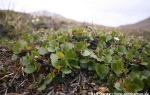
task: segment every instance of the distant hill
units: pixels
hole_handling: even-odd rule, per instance
[[[146,19],[141,21],[134,24],[130,24],[121,26],[119,27],[124,28],[136,29],[140,29],[144,30],[142,29],[146,30],[150,30],[150,17]]]
[[[47,16],[48,17],[49,16],[53,17],[66,18],[61,15],[56,13],[55,13],[44,10],[40,10],[42,11],[39,11],[31,13],[32,14],[34,14],[38,16]]]
[[[101,25],[94,24],[85,22],[82,22],[76,21],[72,19],[67,18],[59,14],[47,11],[48,10],[42,10],[40,11],[33,12],[28,14],[30,14],[34,16],[34,15],[42,18],[43,21],[48,25],[50,25],[54,27],[55,30],[57,26],[57,29],[60,28],[64,27],[63,28],[70,26],[68,27],[73,26],[73,27],[78,26],[78,27],[81,26],[79,27],[89,26],[93,28],[98,28],[103,31],[107,31],[112,29],[115,27],[109,27]]]
[[[13,31],[13,29],[12,28],[20,30],[18,31],[28,29],[34,30],[37,30],[42,28],[50,30],[54,30],[53,29],[56,31],[60,29],[66,29],[74,27],[84,27],[88,26],[94,29],[99,29],[99,31],[107,31],[112,29],[112,27],[108,27],[100,25],[95,25],[97,24],[83,22],[75,21],[76,20],[66,18],[59,14],[46,11],[39,11],[31,13],[28,13],[16,12],[12,10],[0,10],[0,37],[5,36],[7,36],[9,34],[8,31]],[[20,23],[24,22],[23,23],[23,24]],[[9,24],[8,22],[9,20]],[[17,36],[17,33],[16,34]]]
[[[150,17],[146,19],[138,22],[134,24],[133,24],[124,25],[119,27],[117,28],[121,30],[119,31],[121,31],[128,36],[132,35],[132,34],[143,37],[145,39],[150,41]]]

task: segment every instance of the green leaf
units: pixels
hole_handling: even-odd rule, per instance
[[[126,55],[126,57],[128,60],[132,60],[133,58],[133,54],[130,52],[129,51]]]
[[[55,54],[51,54],[50,57],[52,60],[55,59],[59,59],[59,57]]]
[[[39,55],[40,54],[36,51],[31,51],[31,53],[34,57],[38,57]]]
[[[71,73],[71,69],[67,68],[63,68],[61,69],[62,73],[67,74]]]
[[[119,84],[118,82],[114,84],[114,86],[117,90],[121,90],[120,87],[120,82]]]
[[[83,50],[85,51],[81,54],[84,56],[89,56],[91,54],[89,50],[85,49],[87,50]]]
[[[57,68],[55,69],[60,69],[60,64],[58,60],[59,59],[52,59],[51,62],[53,67]]]
[[[0,44],[5,45],[7,44],[7,38],[3,37],[1,39],[1,34],[0,36]]]
[[[108,41],[112,39],[112,36],[111,35],[107,35],[106,37],[107,41]]]
[[[50,58],[51,56],[51,60],[52,66],[56,68],[56,69],[60,69],[62,67],[67,67],[68,66],[68,62],[63,58],[59,60],[58,61],[59,57],[57,56],[55,55],[57,54],[51,54]]]
[[[108,49],[110,50],[107,50],[106,54],[108,55],[112,55],[114,53],[113,49]]]
[[[149,64],[146,62],[142,62],[139,64],[147,66]]]
[[[87,63],[91,60],[89,59],[82,59],[81,58],[80,63]]]
[[[135,79],[137,76],[134,72],[130,72],[129,76],[130,76],[131,79]]]
[[[80,66],[78,66],[78,61],[76,60],[69,60],[69,65],[75,68],[80,69]]]
[[[65,69],[68,65],[69,67],[69,65],[68,61],[64,58],[63,58],[59,60],[59,63],[61,67],[65,67]]]
[[[58,36],[57,39],[58,42],[65,42],[66,38],[66,36]]]
[[[108,71],[107,65],[106,67],[104,64],[99,64],[97,63],[95,67],[96,72],[100,77],[102,79],[105,77]]]
[[[71,50],[69,50],[65,52],[65,56],[67,59],[71,59],[76,57],[76,55],[75,51]]]
[[[24,70],[24,72],[28,74],[32,73],[36,70],[35,66],[34,66],[30,64],[26,66]]]
[[[30,63],[28,58],[25,56],[22,58],[22,62],[21,62],[23,66],[26,66]]]
[[[56,46],[57,48],[59,44],[57,44],[59,43],[54,40],[52,40],[48,42],[48,47],[47,48],[49,52],[55,52],[56,50]]]
[[[41,91],[46,89],[46,84],[44,84],[38,88],[38,91]]]
[[[56,52],[56,56],[60,57],[60,58],[64,57],[64,54],[61,52]]]
[[[150,76],[150,71],[149,70],[145,70],[141,72],[142,75],[146,77],[146,78]]]
[[[47,53],[46,49],[44,47],[40,47],[39,52],[39,54],[44,55]]]
[[[79,41],[81,42],[77,42],[74,47],[76,49],[74,50],[82,51],[87,47],[86,43],[83,41]]]
[[[88,70],[95,70],[96,63],[95,62],[91,60],[91,62],[90,60],[87,64],[88,68]]]
[[[98,58],[96,54],[92,51],[89,52],[91,53],[90,56],[92,58],[97,59]]]
[[[48,42],[48,46],[50,46],[57,47],[58,45],[57,41],[53,40],[52,40]]]
[[[133,84],[134,82],[137,86],[138,85],[139,88],[136,90],[139,91],[143,90],[144,86],[144,84],[141,79],[137,78],[136,78],[134,79],[133,80]]]
[[[44,80],[44,84],[48,84],[52,82],[52,78],[45,77],[47,78]]]
[[[101,42],[106,41],[106,36],[101,36],[100,39]]]
[[[15,54],[21,53],[20,52],[21,48],[22,48],[22,44],[19,42],[17,42],[17,43],[13,45],[13,49],[12,49]]]
[[[20,42],[23,48],[24,47],[27,45],[27,41],[23,40],[20,41]]]
[[[18,56],[15,54],[14,53],[11,59],[12,60],[17,60]]]
[[[61,50],[60,49],[59,47],[55,47],[55,50],[56,52]]]
[[[80,67],[84,68],[88,68],[88,65],[84,63],[80,63]]]
[[[124,65],[122,61],[116,61],[115,63],[114,61],[111,65],[112,70],[118,75],[120,75],[122,72],[124,68]]]
[[[147,83],[150,88],[150,75],[147,79]]]
[[[42,43],[42,46],[40,47],[46,47],[49,41],[48,40],[44,40]]]
[[[104,59],[105,63],[111,63],[112,59],[112,56],[110,55],[106,55]]]
[[[126,83],[127,85],[126,84],[127,87],[126,88],[128,92],[137,92],[138,87],[139,89],[138,85],[137,85],[133,83]]]
[[[118,51],[124,54],[127,52],[125,51],[127,51],[125,46],[121,45],[119,46],[118,47]]]
[[[52,47],[50,46],[46,49],[50,52],[55,52],[55,47]]]
[[[66,51],[72,49],[73,48],[73,44],[71,43],[62,43],[64,44],[60,44],[62,45],[60,46],[62,51]]]
[[[34,89],[38,87],[38,83],[36,82],[32,83],[28,88],[29,89]]]
[[[122,60],[121,56],[116,55],[114,56],[113,57],[113,61],[122,61]]]
[[[103,52],[103,49],[98,47],[97,47],[96,51],[98,52],[98,56],[101,57]]]
[[[54,76],[54,74],[53,73],[49,73],[46,77],[45,81],[44,79],[44,84],[48,84],[51,83]]]
[[[39,38],[39,36],[37,35],[33,35],[33,38],[34,42],[37,42]]]

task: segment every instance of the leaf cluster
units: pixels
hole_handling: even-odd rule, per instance
[[[17,60],[19,59],[25,73],[30,74],[38,72],[42,69],[42,65],[47,65],[48,74],[45,78],[43,85],[38,89],[44,90],[46,86],[55,78],[59,75],[69,74],[73,73],[74,69],[79,70],[86,69],[86,70],[95,72],[97,79],[101,81],[106,81],[105,82],[109,88],[110,92],[134,92],[143,91],[150,88],[149,82],[150,80],[149,70],[150,68],[150,42],[145,41],[140,39],[137,39],[132,37],[128,39],[122,35],[118,32],[114,31],[110,33],[104,32],[98,32],[96,36],[90,35],[86,29],[80,29],[76,28],[78,29],[73,29],[69,32],[60,31],[55,33],[49,33],[48,35],[46,31],[44,35],[31,34],[33,35],[23,34],[21,39],[14,42],[10,48],[13,52],[12,60]],[[43,60],[40,63],[39,60]],[[45,38],[45,34],[47,35]]]

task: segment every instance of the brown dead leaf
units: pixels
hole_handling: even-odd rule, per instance
[[[107,87],[98,87],[98,92],[100,93],[104,93],[109,91]]]

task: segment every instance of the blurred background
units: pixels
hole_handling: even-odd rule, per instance
[[[20,12],[26,12],[28,13],[41,11],[45,11],[59,14],[67,18],[73,19],[79,21],[93,23],[107,26],[111,26],[116,27],[122,25],[128,24],[132,24],[145,19],[149,17],[150,15],[150,11],[149,0],[1,0],[0,3],[0,9],[11,9]]]
[[[149,38],[150,30],[150,11],[149,0],[0,0],[0,9],[3,10],[7,10],[7,9],[16,11],[17,12],[22,12],[39,15],[49,16],[58,17],[62,19],[66,18],[69,20],[74,20],[83,23],[88,23],[103,26],[105,26],[104,30],[111,27],[112,28],[116,28],[121,31],[129,35],[133,33],[140,36],[145,36],[143,37]]]

